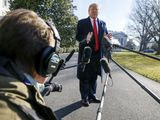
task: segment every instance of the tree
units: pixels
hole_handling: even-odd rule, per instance
[[[146,49],[147,45],[152,38],[150,34],[149,34],[151,27],[151,22],[150,24],[148,13],[150,13],[150,9],[148,9],[148,0],[140,0],[142,1],[137,0],[136,2],[136,6],[133,10],[130,16],[131,24],[130,22],[129,29],[133,32],[131,33],[135,33],[136,36],[135,37],[140,39],[140,51],[144,51],[142,50]]]
[[[147,46],[150,40],[154,40],[157,44],[158,45],[157,52],[156,54],[160,54],[160,0],[137,0],[136,3],[136,7],[133,11],[130,18],[132,22],[129,26],[129,27],[132,32],[130,33],[135,33],[135,38],[139,38],[140,40],[140,50],[144,50]]]
[[[59,31],[61,31],[61,36],[64,41],[63,43],[62,41],[62,46],[64,46],[68,47],[72,45],[75,45],[76,42],[75,37],[76,26],[78,19],[74,14],[74,9],[76,9],[75,6],[74,7],[71,3],[71,0],[55,0],[53,4],[52,5],[51,10],[52,16],[51,14],[53,21],[58,21],[56,22],[55,23]]]
[[[133,50],[137,47],[136,46],[132,39],[131,39],[127,42],[126,47]]]
[[[76,9],[76,6],[73,6],[72,2],[74,1],[72,0],[13,0],[15,1],[10,0],[11,5],[10,8],[11,10],[19,8],[24,8],[32,10],[38,13],[42,18],[46,20],[47,19],[52,19],[54,22],[58,30],[62,40],[61,43],[61,47],[67,47],[74,46],[76,42],[75,37],[75,30],[78,19],[74,14],[74,10]]]
[[[157,53],[155,54],[160,54],[160,1],[158,0],[152,0],[150,3],[150,8],[153,12],[152,16],[154,16],[149,18],[151,19],[149,19],[152,25],[152,29],[150,29],[150,33],[154,40],[157,44],[158,45],[157,48]]]
[[[155,43],[150,47],[156,51],[158,51],[158,45],[159,44]]]

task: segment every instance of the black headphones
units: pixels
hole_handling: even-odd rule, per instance
[[[48,76],[49,74],[53,74],[57,72],[57,71],[61,65],[62,64],[62,60],[56,52],[59,50],[60,46],[60,37],[58,32],[53,22],[47,21],[46,20],[46,24],[53,30],[55,42],[55,47],[47,46],[43,49],[42,50],[36,59],[35,64],[35,66],[37,73],[44,77]]]

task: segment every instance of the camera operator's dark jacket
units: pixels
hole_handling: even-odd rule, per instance
[[[23,81],[22,76],[15,72],[13,67],[11,63],[9,61],[1,59],[0,66],[0,119],[3,120],[56,120],[56,118],[51,109],[46,106],[45,105],[44,101],[41,95],[36,89],[36,88],[30,85],[26,85],[21,81]],[[7,70],[6,68],[7,66]]]
[[[100,59],[102,58],[102,41],[104,34],[104,33],[108,34],[105,22],[101,20],[97,19],[98,25],[98,33],[99,47],[99,51],[97,52],[96,53],[94,49],[95,47],[95,43],[94,32],[93,35],[89,44],[86,43],[86,39],[87,35],[89,32],[93,32],[93,28],[90,19],[90,17],[87,18],[79,21],[78,21],[76,37],[77,41],[79,41],[79,51],[78,60],[78,64],[82,62],[82,58],[83,52],[84,47],[87,46],[91,47],[92,51],[91,60],[90,58],[90,63],[86,65],[85,71],[83,72],[82,73],[83,66],[81,65],[78,66],[77,73],[77,78],[81,79],[85,79],[89,77],[91,77],[87,75],[92,75],[94,74],[101,75]]]

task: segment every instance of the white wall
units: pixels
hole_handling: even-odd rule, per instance
[[[4,16],[5,15],[8,10],[9,12],[9,0],[0,0],[0,16]]]

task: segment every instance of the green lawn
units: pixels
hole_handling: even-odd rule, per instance
[[[136,72],[142,75],[158,82],[160,82],[160,61],[154,60],[150,58],[134,53],[128,52],[115,52],[117,53],[113,53],[113,59],[114,59],[120,64],[124,67],[131,70]]]

